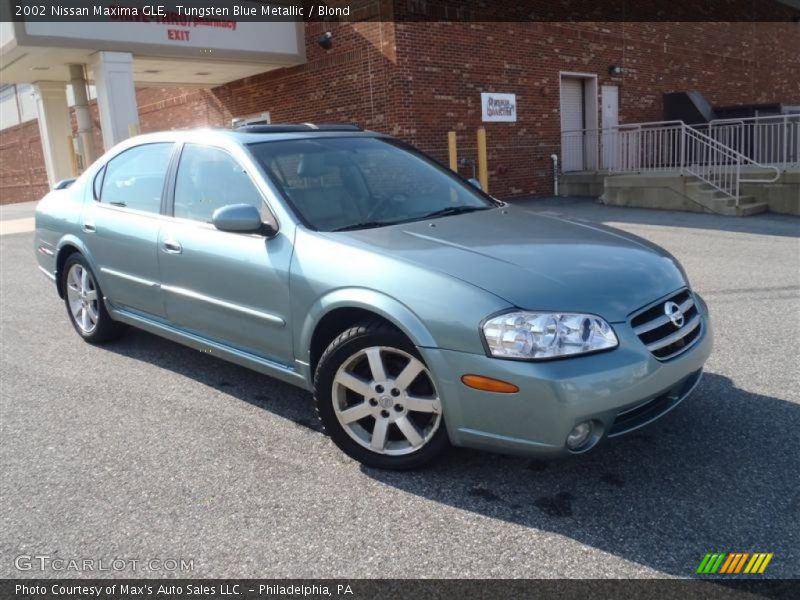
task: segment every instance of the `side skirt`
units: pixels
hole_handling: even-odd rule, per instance
[[[119,308],[113,308],[107,304],[108,309],[113,319],[195,349],[286,382],[310,391],[309,385],[305,377],[290,367],[257,356],[221,343],[209,340],[200,336],[169,326]]]

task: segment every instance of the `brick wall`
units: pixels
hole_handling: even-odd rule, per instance
[[[32,120],[10,128],[0,130],[0,204],[5,204],[39,199],[48,189],[46,172],[44,164],[37,120]]]
[[[598,75],[598,91],[603,84],[619,85],[620,123],[662,120],[662,92],[698,90],[714,105],[726,105],[777,102],[800,105],[800,27],[795,23],[451,23],[402,23],[397,25],[398,65],[409,84],[405,138],[443,160],[446,155],[446,131],[455,128],[462,156],[475,156],[475,129],[480,126],[480,91],[517,93],[518,123],[486,123],[489,150],[490,190],[500,196],[547,193],[552,187],[551,154],[559,152],[560,140],[559,88],[560,70]],[[625,74],[614,78],[607,73],[611,64],[623,65]]]
[[[502,197],[548,193],[552,186],[551,154],[560,151],[559,71],[598,74],[598,91],[604,83],[620,86],[620,123],[662,119],[662,92],[698,90],[714,105],[778,102],[800,105],[800,27],[795,23],[396,23],[379,20],[388,16],[377,13],[358,23],[307,23],[306,28],[307,64],[276,70],[211,89],[148,88],[137,90],[142,132],[196,126],[226,126],[232,117],[270,111],[273,122],[348,122],[401,137],[446,162],[446,131],[457,130],[460,157],[475,158],[475,132],[480,123],[480,91],[517,93],[518,123],[487,123],[491,193]],[[23,167],[21,155],[4,153],[1,186]],[[326,29],[334,33],[333,49],[323,50],[315,40]],[[33,167],[28,176],[39,191],[44,183],[43,168]],[[607,73],[610,64],[623,65],[625,74],[614,78]],[[35,127],[19,131],[21,138],[39,134]],[[102,148],[96,116],[98,148]]]
[[[394,41],[394,23],[372,21],[348,24],[308,23],[306,29],[307,64],[274,71],[239,81],[211,90],[211,95],[226,117],[239,116],[270,111],[273,122],[351,122],[370,129],[388,131],[393,129],[395,106],[399,100],[394,77],[395,48]],[[315,41],[326,29],[334,33],[333,49],[328,50],[321,49]]]

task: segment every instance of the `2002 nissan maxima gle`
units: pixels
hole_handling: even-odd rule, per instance
[[[134,137],[112,149],[66,189],[50,192],[37,207],[35,249],[41,271],[54,280],[76,332],[91,344],[111,340],[130,324],[313,391],[319,417],[335,443],[352,458],[382,468],[411,468],[429,461],[448,443],[505,452],[554,455],[586,452],[603,439],[624,434],[655,420],[681,402],[695,388],[713,343],[706,303],[691,288],[682,267],[663,249],[626,233],[499,202],[409,146],[389,137],[344,126],[261,126],[232,131],[171,132]]]

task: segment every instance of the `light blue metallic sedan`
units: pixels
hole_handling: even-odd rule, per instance
[[[706,303],[690,289],[684,270],[670,254],[643,239],[609,228],[533,212],[498,201],[397,139],[347,126],[251,126],[235,131],[198,130],[137,136],[113,148],[67,188],[50,192],[37,207],[35,249],[40,269],[54,281],[76,332],[89,343],[105,343],[132,325],[313,391],[317,413],[333,441],[350,456],[370,466],[395,469],[414,468],[432,459],[448,444],[519,454],[560,455],[586,452],[599,442],[643,427],[675,407],[695,388],[712,347],[712,333]]]

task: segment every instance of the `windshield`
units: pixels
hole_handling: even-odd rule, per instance
[[[287,140],[252,144],[250,150],[306,223],[317,230],[330,231],[376,227],[421,219],[431,216],[441,216],[490,208],[497,205],[492,199],[425,156],[397,141],[364,137]]]

